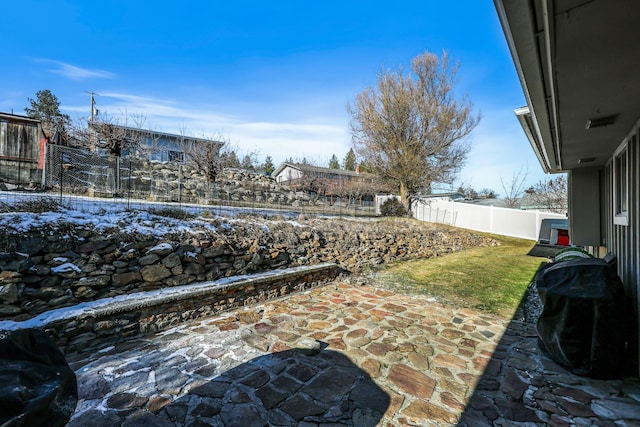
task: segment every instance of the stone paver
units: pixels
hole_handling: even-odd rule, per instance
[[[164,332],[105,348],[94,354],[78,354],[68,357],[79,378],[79,402],[69,427],[128,425],[161,426],[337,426],[520,425],[524,426],[563,425],[640,425],[640,383],[637,378],[613,381],[598,381],[571,375],[539,353],[532,325],[441,304],[423,297],[397,294],[370,286],[354,286],[338,282],[325,287],[206,320],[185,324]]]

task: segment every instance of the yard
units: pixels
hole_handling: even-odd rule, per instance
[[[499,246],[478,247],[433,258],[392,263],[379,270],[376,279],[384,286],[400,292],[430,295],[439,301],[486,311],[507,318],[512,318],[538,268],[546,259],[525,255],[533,245],[533,241],[494,235],[487,235],[499,242]]]

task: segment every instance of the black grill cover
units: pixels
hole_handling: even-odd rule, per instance
[[[626,298],[622,283],[613,266],[601,259],[593,258],[564,261],[546,265],[537,274],[536,285],[544,307],[537,324],[537,331],[541,348],[552,359],[576,374],[605,379],[623,376],[637,358],[633,353],[637,352],[633,343],[637,324],[630,299]]]
[[[60,351],[43,331],[32,329],[27,329],[9,332],[0,330],[0,427],[64,426],[74,412],[78,398],[76,376]]]

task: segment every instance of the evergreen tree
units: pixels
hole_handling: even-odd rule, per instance
[[[365,161],[363,161],[359,163],[360,168],[360,172],[365,173],[374,173],[374,171],[370,164]],[[357,164],[356,167],[358,166]]]
[[[334,169],[339,169],[340,167],[340,165],[337,156],[334,154],[333,154],[329,162],[329,168]]]
[[[230,151],[222,152],[220,155],[220,163],[222,168],[240,168],[241,164],[239,160],[235,151],[231,150]]]
[[[243,157],[241,165],[242,169],[244,169],[248,171],[255,171],[254,160],[250,154],[248,154]]]
[[[57,126],[60,124],[64,126],[70,122],[70,118],[67,114],[62,114],[59,109],[60,103],[55,95],[48,89],[37,91],[36,95],[36,99],[28,98],[31,107],[24,108],[27,116],[41,121],[44,131],[50,135],[52,135]]]
[[[343,162],[343,169],[346,170],[351,171],[355,171],[356,167],[356,159],[355,154],[352,148],[351,148],[346,155]]]
[[[271,175],[271,174],[275,169],[272,158],[271,156],[267,155],[264,162],[262,166],[262,169],[266,175]]]

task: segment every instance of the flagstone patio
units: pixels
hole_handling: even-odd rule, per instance
[[[637,377],[607,382],[572,375],[539,352],[533,324],[438,303],[424,296],[405,295],[372,286],[357,286],[339,278],[332,284],[281,299],[229,312],[223,316],[186,323],[166,331],[121,342],[92,353],[67,356],[77,374],[80,400],[69,427],[102,426],[351,426],[506,425],[541,426],[546,425],[625,426],[640,425],[640,382]]]

